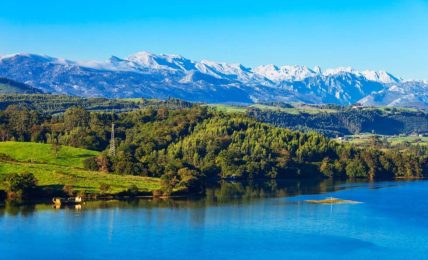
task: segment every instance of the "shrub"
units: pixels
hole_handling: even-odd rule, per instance
[[[168,195],[172,193],[174,190],[178,190],[185,191],[191,193],[200,193],[204,191],[204,188],[202,180],[202,176],[196,170],[185,167],[179,169],[175,172],[171,170],[164,174],[161,178],[161,188],[164,193]]]
[[[73,196],[74,194],[74,189],[72,185],[64,185],[63,189],[64,193],[65,193],[69,196]]]
[[[128,188],[126,192],[129,196],[133,197],[138,195],[139,191],[138,187],[134,184],[132,185]]]
[[[33,174],[31,173],[27,173],[21,174],[13,173],[15,174],[10,174],[5,177],[3,181],[5,189],[7,193],[9,198],[20,198],[28,196],[32,192],[36,189],[37,184],[37,180]]]
[[[360,160],[361,159],[353,159],[346,167],[346,173],[348,177],[355,178],[363,178],[367,176],[367,170],[366,168]]]
[[[96,157],[94,156],[95,157],[90,157],[84,160],[83,163],[85,169],[93,171],[98,171],[99,169],[98,163]]]

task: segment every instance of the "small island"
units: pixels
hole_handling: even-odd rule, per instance
[[[305,202],[313,204],[358,204],[363,202],[361,202],[350,200],[346,200],[333,197],[329,197],[324,199],[318,200],[305,200]]]

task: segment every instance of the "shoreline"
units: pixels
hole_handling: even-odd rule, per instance
[[[143,192],[138,195],[130,195],[110,194],[106,195],[92,194],[88,194],[84,199],[82,205],[85,202],[108,201],[124,201],[141,200],[139,199],[148,200],[154,199],[167,200],[198,199],[206,196],[205,192],[197,194],[193,193],[184,193],[181,191],[177,191],[171,195],[160,195],[155,191],[153,192]],[[217,185],[222,181],[229,183],[239,183],[244,184],[264,182],[273,180],[279,182],[297,182],[330,180],[333,181],[349,181],[357,183],[369,183],[395,181],[419,181],[428,180],[426,177],[416,178],[414,177],[410,178],[399,177],[391,179],[380,179],[376,180],[355,178],[355,179],[332,178],[288,179],[253,179],[249,180],[223,179],[217,180]],[[0,207],[2,207],[8,202],[16,203],[17,206],[26,205],[39,204],[39,203],[56,205],[52,201],[52,197],[60,197],[66,199],[76,197],[74,196],[56,196],[50,197],[46,195],[39,196],[23,199],[7,199],[6,193],[0,189]],[[214,183],[212,180],[210,184]],[[77,205],[81,203],[76,203]]]

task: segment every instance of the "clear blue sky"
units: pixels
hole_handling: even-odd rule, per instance
[[[40,0],[36,1],[5,0],[0,2],[0,54],[23,52],[39,53],[71,59],[88,60],[104,60],[113,54],[123,58],[142,49],[158,53],[175,53],[197,60],[203,59],[239,63],[249,66],[271,63],[280,65],[287,64],[328,67],[351,66],[360,69],[383,69],[407,78],[428,79],[428,0],[273,0],[176,0],[158,0],[154,1],[134,0],[103,1],[99,0]]]

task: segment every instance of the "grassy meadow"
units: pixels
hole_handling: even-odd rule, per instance
[[[57,156],[55,156],[53,152],[50,144],[35,143],[23,142],[0,142],[0,153],[6,154],[12,158],[17,161],[41,164],[45,164],[65,166],[69,166],[79,168],[83,168],[83,160],[89,157],[98,155],[100,152],[66,146],[61,146]]]
[[[379,137],[382,139],[386,138],[387,143],[391,147],[399,147],[404,145],[411,146],[415,145],[428,146],[428,137],[424,136],[415,136],[411,135],[401,136],[384,136],[380,135]],[[360,146],[362,147],[370,145],[373,134],[367,134],[361,134],[348,136],[345,138],[336,139],[336,141],[341,142],[348,142],[354,145]],[[405,150],[407,149],[402,149]]]
[[[326,113],[330,113],[337,112],[337,110],[308,105],[297,103],[292,103],[290,108],[271,105],[259,104],[255,104],[246,106],[242,106],[222,104],[209,104],[208,106],[212,107],[220,111],[227,113],[245,113],[248,108],[255,108],[266,111],[269,110],[282,112],[296,115],[299,114],[311,114]]]
[[[33,173],[38,181],[38,185],[45,188],[60,189],[65,185],[72,185],[75,191],[83,191],[91,193],[98,193],[101,184],[107,184],[111,187],[108,193],[118,193],[126,190],[132,185],[136,185],[140,191],[145,191],[149,192],[160,188],[159,179],[155,178],[125,175],[119,175],[90,171],[83,169],[83,161],[87,158],[99,154],[99,152],[84,149],[62,146],[57,157],[52,153],[51,145],[47,144],[20,142],[0,142],[0,153],[7,155],[14,160],[6,160],[0,161],[0,178],[11,173]]]

